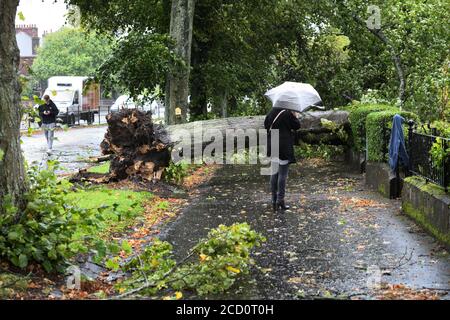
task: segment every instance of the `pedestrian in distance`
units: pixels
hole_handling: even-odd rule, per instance
[[[56,127],[56,118],[59,113],[59,111],[55,104],[48,95],[44,95],[44,104],[40,105],[38,109],[41,122],[41,126],[44,131],[47,143],[47,154],[51,154],[53,146],[54,136],[54,131]]]

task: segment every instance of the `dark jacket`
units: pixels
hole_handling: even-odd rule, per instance
[[[59,113],[58,109],[52,100],[49,100],[49,104],[48,105],[44,103],[38,107],[39,115],[43,124],[57,123],[56,122],[56,117]],[[50,111],[50,115],[44,115],[44,111]]]
[[[295,138],[294,131],[300,130],[300,123],[299,119],[294,116],[290,110],[287,110],[281,114],[273,125],[272,129],[279,129],[279,160],[287,160],[291,163],[295,163],[296,161],[294,153],[294,146]],[[267,131],[268,129],[268,156],[271,156],[271,134],[269,129],[277,115],[284,109],[273,108],[266,117],[264,124]]]
[[[389,148],[389,163],[391,170],[395,172],[399,164],[399,162],[406,167],[410,166],[409,165],[409,157],[406,149],[405,142],[402,125],[405,119],[398,114],[394,116]]]

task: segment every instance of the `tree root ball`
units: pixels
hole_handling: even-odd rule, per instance
[[[142,111],[137,109],[124,109],[117,112],[112,113],[107,116],[108,130],[101,144],[102,153],[106,155],[110,154],[113,155],[110,167],[110,177],[114,179],[121,180],[133,177],[140,177],[146,180],[160,180],[164,168],[168,166],[170,161],[170,148],[167,137],[167,133],[161,125],[155,124],[152,121],[151,113]]]

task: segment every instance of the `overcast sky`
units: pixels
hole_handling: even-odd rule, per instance
[[[17,12],[22,12],[24,16],[25,20],[23,21],[19,19],[19,16],[16,17],[16,24],[33,24],[37,25],[40,37],[44,31],[55,31],[61,28],[65,23],[66,5],[63,0],[56,1],[56,4],[54,0],[20,0],[20,3]]]

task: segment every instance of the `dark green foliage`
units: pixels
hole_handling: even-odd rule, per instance
[[[166,75],[174,68],[183,68],[183,64],[171,50],[173,41],[166,35],[146,33],[130,32],[126,37],[118,40],[113,47],[113,54],[108,57],[98,69],[97,76],[107,89],[122,88],[127,90],[131,96],[136,97],[141,94],[150,95],[152,91],[157,85],[164,86]]]
[[[365,150],[366,132],[366,119],[368,115],[374,112],[382,111],[387,110],[394,110],[395,107],[387,105],[379,105],[365,104],[359,105],[359,104],[349,108],[349,120],[351,125],[353,145],[354,150],[362,152]]]
[[[384,152],[388,152],[389,135],[389,131],[392,127],[392,120],[395,115],[398,114],[408,120],[418,121],[418,116],[411,112],[401,111],[393,109],[379,112],[370,113],[367,117],[366,121],[368,157],[368,161],[383,162],[387,160],[387,154]],[[405,139],[407,139],[407,126],[404,126],[404,131]]]

